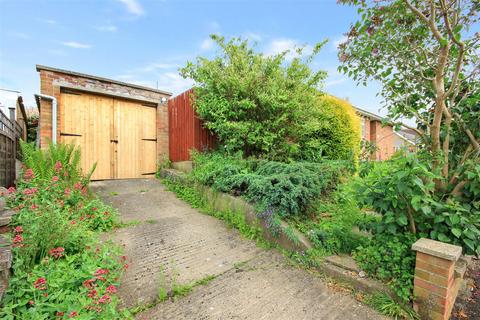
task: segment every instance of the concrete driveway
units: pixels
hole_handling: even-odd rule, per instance
[[[291,265],[287,259],[275,250],[267,250],[257,247],[253,241],[243,238],[236,230],[230,229],[221,221],[200,212],[177,198],[155,179],[96,181],[91,187],[101,197],[119,210],[122,221],[132,225],[117,230],[113,236],[116,242],[124,245],[129,264],[118,293],[125,308],[151,304],[146,310],[136,315],[138,319],[342,319],[386,319],[376,312],[358,302],[348,294],[330,288],[316,275]],[[204,284],[198,285],[185,296],[155,304],[160,292],[166,290],[170,295],[172,286],[180,287],[204,279],[210,279]]]

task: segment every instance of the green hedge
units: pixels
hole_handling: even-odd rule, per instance
[[[260,211],[270,210],[282,217],[304,214],[307,208],[313,200],[334,190],[342,177],[348,173],[350,167],[348,162],[342,161],[325,160],[319,163],[301,162],[285,163],[272,161],[252,159],[242,160],[241,155],[233,156],[228,156],[218,153],[193,154],[194,168],[192,175],[193,179],[202,184],[212,187],[218,191],[225,192],[238,196],[242,196],[255,203]]]

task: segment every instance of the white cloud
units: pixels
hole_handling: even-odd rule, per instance
[[[57,21],[52,19],[41,19],[38,21],[40,21],[47,24],[53,25],[57,24]]]
[[[21,32],[12,32],[8,34],[11,35],[9,36],[16,38],[25,40],[30,39],[30,36],[28,34]]]
[[[262,40],[262,36],[260,34],[252,32],[248,32],[244,34],[244,37],[252,41],[260,42]]]
[[[208,23],[208,27],[210,30],[217,31],[220,29],[220,25],[219,23],[215,21],[212,21]]]
[[[152,72],[160,70],[171,69],[178,68],[179,66],[178,64],[168,63],[152,63],[144,67],[138,69],[138,71],[143,72]]]
[[[303,54],[311,54],[313,50],[312,46],[308,45],[304,45],[297,41],[297,40],[285,38],[275,39],[270,42],[265,51],[265,54],[270,56],[279,54],[286,51],[290,51],[285,55],[286,60],[291,60],[296,57],[298,57],[297,49],[304,47],[303,48]]]
[[[83,43],[81,43],[74,41],[68,41],[66,42],[62,42],[63,45],[71,48],[80,49],[87,49],[92,47],[91,45]]]
[[[144,14],[145,13],[143,8],[140,3],[136,0],[117,0],[124,4],[128,12],[135,15],[140,16]]]
[[[343,77],[342,78],[334,79],[331,80],[326,82],[324,86],[327,87],[329,87],[337,85],[343,83],[347,81],[347,78]]]
[[[106,25],[104,26],[98,26],[94,28],[98,30],[100,31],[109,32],[116,32],[118,30],[116,26],[112,25]]]
[[[167,91],[171,92],[175,95],[180,93],[192,87],[194,83],[191,79],[185,79],[176,72],[165,72],[161,73],[152,75],[145,75],[140,76],[135,74],[125,74],[116,76],[117,79],[133,84],[135,84],[152,88],[156,88]]]
[[[211,50],[214,46],[214,41],[209,37],[205,39],[204,39],[201,44],[200,46],[201,50],[206,51]]]
[[[53,55],[60,56],[66,56],[66,55],[65,51],[56,49],[49,49],[48,52]]]
[[[168,72],[161,74],[158,78],[158,85],[159,89],[161,89],[172,92],[174,94],[178,94],[192,87],[194,83],[192,79],[185,79],[177,73],[173,72]]]
[[[336,37],[332,42],[333,50],[336,51],[337,51],[339,45],[347,41],[348,37],[344,35],[343,35]]]

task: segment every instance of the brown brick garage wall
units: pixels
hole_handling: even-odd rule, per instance
[[[40,90],[42,94],[53,96],[57,99],[57,141],[60,141],[60,117],[62,108],[61,93],[61,88],[73,89],[101,95],[111,96],[157,104],[157,117],[156,121],[157,131],[157,161],[169,156],[168,155],[168,107],[166,102],[162,104],[162,98],[168,99],[171,95],[170,93],[160,90],[153,89],[108,79],[75,72],[37,65],[37,70],[40,74]],[[45,148],[52,136],[52,104],[50,100],[46,99],[39,99],[40,103],[40,115],[39,126],[40,144],[41,148]]]

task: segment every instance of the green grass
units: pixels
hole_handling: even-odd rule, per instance
[[[214,209],[202,196],[194,186],[189,185],[174,181],[167,178],[162,180],[162,183],[166,186],[168,190],[174,192],[177,196],[179,198],[190,204],[194,208],[196,208],[203,213],[217,218],[225,222],[228,226],[236,229],[245,237],[249,239],[256,240],[258,244],[264,247],[268,247],[272,246],[263,239],[261,229],[260,227],[251,227],[246,221],[245,215],[239,212],[225,211],[219,211]]]
[[[294,226],[308,237],[316,249],[322,250],[326,254],[350,253],[360,245],[366,242],[368,235],[358,231],[379,218],[361,210],[351,196],[350,185],[341,185],[330,197],[318,199],[309,207],[308,214],[302,218],[298,217],[291,218],[288,222]]]
[[[362,302],[383,314],[393,318],[394,319],[420,320],[419,315],[409,306],[402,305],[396,302],[388,296],[384,294],[377,293],[377,294],[370,295],[366,296]]]
[[[132,226],[135,226],[141,224],[141,221],[137,220],[130,220],[132,221],[124,222],[119,223],[117,227],[120,228],[124,228]]]

